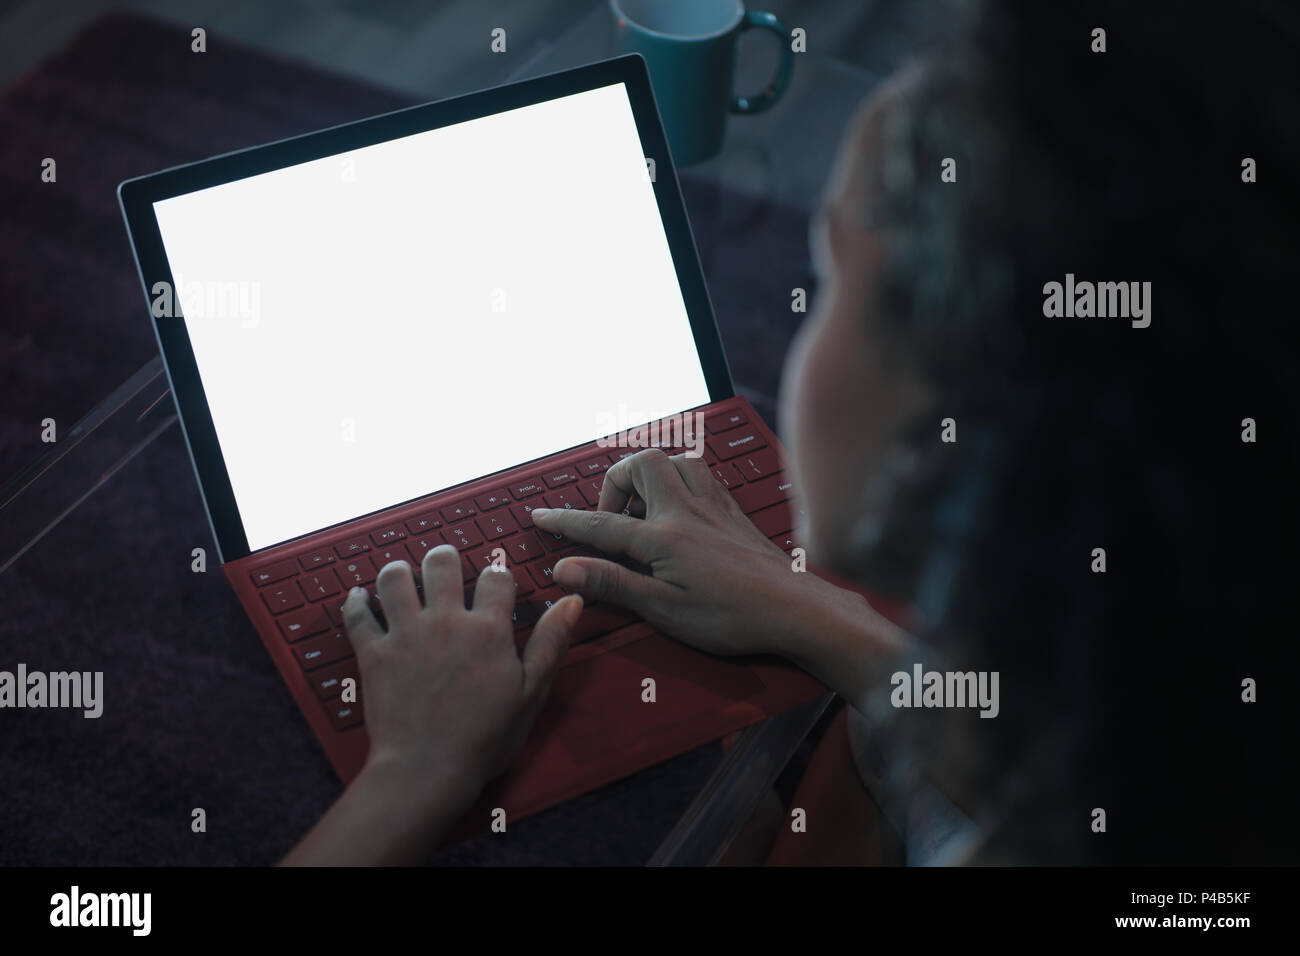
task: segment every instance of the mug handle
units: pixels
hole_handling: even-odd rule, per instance
[[[741,25],[741,32],[753,29],[765,29],[776,35],[781,42],[781,57],[775,77],[768,86],[755,96],[750,97],[736,96],[731,98],[730,109],[732,113],[755,114],[763,112],[773,106],[786,90],[791,77],[793,62],[793,51],[789,43],[789,32],[784,25],[774,14],[756,11],[747,11]]]

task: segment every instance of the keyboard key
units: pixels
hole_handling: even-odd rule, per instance
[[[549,488],[555,488],[578,481],[578,475],[574,469],[570,468],[565,469],[554,471],[544,476],[545,482]]]
[[[330,620],[322,608],[310,606],[285,615],[277,620],[277,624],[286,641],[292,643],[331,630]]]
[[[770,539],[781,548],[788,553],[797,545],[793,537],[793,532],[775,536]]]
[[[578,474],[584,476],[589,476],[602,473],[610,466],[606,456],[597,457],[580,463],[575,467]]]
[[[411,555],[405,547],[400,545],[395,547],[386,547],[378,549],[370,553],[369,557],[373,562],[377,570],[381,570],[386,565],[394,561],[405,561],[411,564]]]
[[[443,535],[439,533],[417,535],[407,541],[407,548],[418,569],[422,564],[424,558],[429,551],[436,547],[445,543]]]
[[[483,539],[472,523],[466,522],[447,527],[443,533],[446,542],[453,545],[461,550],[483,544]]]
[[[554,565],[563,558],[582,554],[588,556],[594,554],[590,549],[582,550],[575,547],[570,547],[563,551],[548,555],[545,560],[528,565],[529,571],[538,587],[545,588],[556,586],[553,577]]]
[[[554,562],[559,558],[549,557],[546,561],[534,563],[528,566],[528,570],[537,587],[544,589],[554,587],[553,574]]]
[[[515,632],[526,628],[530,628],[539,618],[528,601],[520,601],[516,605],[512,614],[512,620]]]
[[[393,526],[373,532],[370,537],[375,546],[379,548],[390,546],[402,540],[406,537],[406,531],[399,527]]]
[[[741,411],[725,411],[706,416],[704,423],[706,432],[710,435],[714,435],[748,424],[746,416]]]
[[[720,461],[727,461],[744,454],[748,454],[765,447],[766,443],[759,433],[752,429],[738,429],[708,440],[708,447],[712,454]]]
[[[304,575],[299,582],[308,600],[314,602],[340,594],[342,590],[337,576],[334,570],[329,567],[315,573]]]
[[[335,550],[338,556],[342,560],[346,560],[355,556],[371,550],[371,544],[367,538],[362,537],[342,542],[335,546]]]
[[[736,487],[742,483],[734,468],[729,467],[725,470],[720,467],[713,467],[712,471],[716,480],[720,482],[724,488],[731,489]]]
[[[512,506],[509,510],[521,529],[526,529],[534,527],[531,517],[531,513],[535,507],[540,507],[544,505],[540,499],[533,502],[526,502]]]
[[[603,484],[603,476],[595,479],[585,478],[578,484],[578,489],[587,505],[592,508],[596,508],[598,506],[600,490]]]
[[[482,533],[487,540],[496,540],[520,530],[508,511],[501,511],[492,515],[479,517],[475,522]]]
[[[742,486],[732,492],[737,503],[746,514],[750,514],[787,499],[791,485],[782,475],[775,475],[756,482]]]
[[[771,475],[781,471],[781,465],[774,450],[770,449],[763,449],[751,455],[746,455],[734,460],[732,464],[744,481],[751,481]]]
[[[514,497],[516,501],[542,493],[545,490],[540,479],[532,479],[511,486],[509,490]]]
[[[467,500],[440,510],[443,521],[449,524],[462,523],[466,519],[478,514],[472,502]]]
[[[481,572],[493,563],[494,553],[498,549],[494,546],[472,550],[464,555],[464,559],[473,572],[475,581]]]
[[[293,577],[298,574],[299,568],[298,563],[292,559],[287,559],[257,570],[251,573],[250,577],[255,586],[261,587]]]
[[[512,500],[507,493],[506,489],[499,489],[491,493],[478,496],[475,500],[475,504],[480,512],[490,511],[496,508],[511,504]]]
[[[519,599],[530,594],[535,590],[534,583],[526,568],[522,566],[508,566],[515,579],[516,589],[516,595]]]
[[[482,573],[493,560],[492,553],[496,548],[485,548],[470,553],[464,556],[465,562],[475,570],[473,580],[477,582]],[[521,597],[534,591],[534,585],[524,567],[512,567],[508,562],[503,566],[514,578],[517,596]]]
[[[321,700],[339,697],[342,692],[344,679],[351,678],[358,682],[359,692],[359,674],[356,659],[352,658],[323,669],[314,671],[309,679],[314,691]],[[361,695],[357,693],[358,701]]]
[[[301,607],[305,602],[302,592],[297,583],[292,581],[285,584],[270,587],[261,592],[261,596],[270,613],[277,615]]]
[[[411,535],[423,535],[429,532],[437,530],[443,526],[443,522],[437,514],[432,512],[411,519],[406,522],[406,527]]]
[[[553,553],[563,550],[572,546],[572,542],[560,535],[541,531],[537,531],[547,552]]]
[[[792,530],[795,525],[794,517],[788,505],[783,503],[750,514],[750,519],[763,534],[769,537],[776,535],[781,535]]]
[[[545,555],[545,550],[537,531],[530,534],[523,534],[507,539],[504,544],[507,552],[508,560],[516,564],[521,564]]]
[[[336,561],[336,557],[331,549],[326,548],[311,552],[307,555],[300,557],[299,561],[303,570],[310,571]]]
[[[363,723],[363,714],[359,703],[344,703],[340,701],[332,701],[326,704],[326,710],[335,729],[342,730]]]
[[[343,586],[349,589],[358,586],[365,586],[374,582],[377,576],[377,572],[372,561],[367,557],[359,557],[352,560],[344,562],[338,566],[337,570]]]
[[[564,591],[557,587],[550,587],[538,591],[528,599],[532,610],[539,618],[565,595]]]
[[[322,636],[310,639],[293,645],[293,651],[303,671],[310,671],[352,657],[353,653],[350,643],[344,631],[337,630]]]
[[[569,488],[547,493],[543,499],[546,507],[556,509],[581,509],[585,508],[585,502],[577,488]]]

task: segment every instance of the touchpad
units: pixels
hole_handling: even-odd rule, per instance
[[[720,728],[725,714],[762,692],[766,686],[746,662],[706,655],[665,638],[654,636],[624,645],[561,670],[555,680],[552,700],[557,706],[548,709],[546,724],[555,720],[560,726],[546,729],[558,732],[564,747],[578,760],[586,761],[612,749],[636,749],[650,734],[671,734],[675,726],[688,725],[695,737],[711,717],[718,719]]]

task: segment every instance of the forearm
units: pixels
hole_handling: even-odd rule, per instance
[[[418,774],[389,761],[368,765],[316,825],[281,862],[281,866],[317,866],[418,865],[426,862],[438,840],[463,816],[477,794],[477,788],[454,775]]]
[[[864,710],[867,697],[874,691],[888,685],[891,675],[901,668],[909,667],[916,648],[915,639],[871,607],[863,596],[809,575],[809,588],[795,631],[796,637],[783,651],[786,657],[811,674],[857,709]]]

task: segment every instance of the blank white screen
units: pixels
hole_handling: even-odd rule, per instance
[[[707,389],[625,87],[617,84],[313,161],[158,202],[153,207],[250,550],[259,549],[595,439],[623,409],[648,421],[708,402]]]

